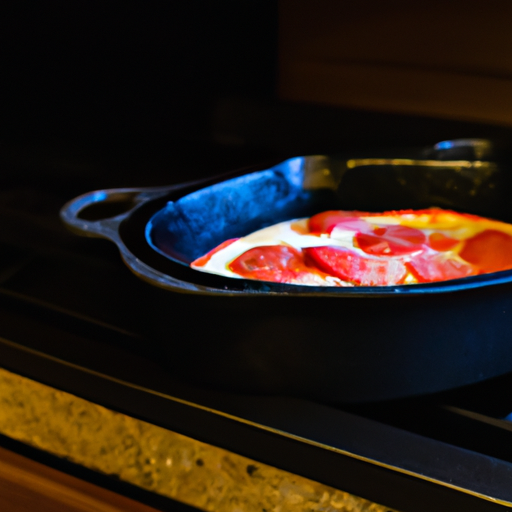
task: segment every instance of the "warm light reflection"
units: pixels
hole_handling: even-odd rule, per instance
[[[386,165],[395,166],[415,166],[437,168],[449,168],[455,170],[459,168],[470,169],[480,168],[489,169],[495,169],[497,165],[492,162],[459,160],[453,161],[427,160],[403,159],[398,159],[369,158],[365,159],[352,159],[345,162],[348,169],[365,166],[382,166]]]

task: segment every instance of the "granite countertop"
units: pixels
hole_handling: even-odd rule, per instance
[[[348,493],[172,431],[109,409],[4,369],[0,369],[0,433],[11,438],[93,470],[116,478],[152,492],[190,505],[204,511],[317,511],[385,512],[391,509]]]

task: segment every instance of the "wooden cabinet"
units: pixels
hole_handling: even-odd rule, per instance
[[[392,0],[385,2],[366,0],[355,2],[332,0],[280,0],[279,91],[281,99],[379,111],[418,114],[436,117],[483,121],[512,126],[512,33],[510,26],[512,3],[502,0],[485,0],[412,2],[408,0]]]
[[[0,510],[12,512],[31,512],[35,511],[54,512],[157,512],[153,508],[46,466],[4,448],[0,448]]]

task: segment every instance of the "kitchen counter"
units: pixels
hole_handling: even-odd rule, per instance
[[[0,433],[93,470],[116,478],[147,490],[207,511],[236,511],[287,510],[383,512],[391,509],[328,486],[257,461],[117,412],[70,394],[0,368]],[[56,501],[87,502],[87,506],[78,504],[72,510],[86,510],[88,505],[97,510],[114,510],[98,505],[93,498],[73,490],[69,481],[56,482],[50,469],[49,485],[44,483],[39,473],[19,473],[32,494],[51,492],[57,496]],[[11,480],[16,474],[6,470],[5,463],[0,461],[0,479]],[[120,510],[151,510],[142,506],[129,508],[120,496]],[[6,499],[5,490],[0,497]]]

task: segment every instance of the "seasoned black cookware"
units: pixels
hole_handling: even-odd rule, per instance
[[[415,158],[349,158],[318,156],[294,158],[269,169],[211,183],[204,182],[144,190],[127,189],[96,191],[77,198],[62,209],[62,219],[79,234],[107,238],[116,243],[125,262],[136,275],[163,289],[161,309],[148,319],[148,329],[166,350],[168,369],[196,382],[246,392],[285,393],[332,401],[372,401],[428,393],[461,386],[512,371],[512,270],[439,283],[382,287],[322,288],[230,279],[194,271],[186,265],[221,242],[286,219],[307,216],[328,209],[375,211],[438,206],[512,222],[510,167],[505,163],[494,163],[491,143],[471,140],[443,142]]]

